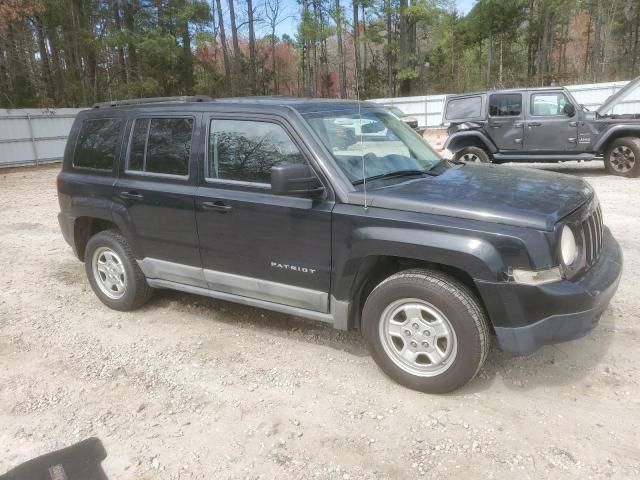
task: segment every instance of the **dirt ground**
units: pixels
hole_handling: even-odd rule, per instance
[[[596,329],[584,339],[545,348],[528,357],[514,358],[493,347],[483,370],[473,382],[451,395],[431,396],[404,389],[384,376],[369,357],[358,332],[337,332],[325,325],[244,306],[173,292],[159,291],[148,305],[133,313],[120,313],[103,306],[89,288],[83,268],[64,241],[57,226],[56,167],[0,171],[0,473],[31,458],[91,436],[100,437],[109,455],[102,464],[110,479],[315,478],[319,479],[402,478],[640,478],[640,299],[640,180],[606,176],[600,162],[541,167],[582,176],[593,184],[601,200],[605,220],[623,247],[626,267],[618,293]]]

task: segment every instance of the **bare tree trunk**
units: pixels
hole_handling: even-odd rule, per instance
[[[247,0],[249,29],[249,44],[250,66],[250,85],[251,91],[253,95],[257,94],[257,89],[256,80],[257,76],[256,65],[256,45],[254,27],[254,19],[253,0]]]
[[[233,76],[232,87],[238,88],[242,89],[241,85],[236,85],[243,83],[241,80],[241,54],[239,44],[237,27],[235,15],[234,0],[228,0],[230,21],[231,21],[232,36],[232,40],[234,55],[233,70],[234,74]]]
[[[488,89],[491,85],[491,74],[493,58],[493,32],[491,26],[489,29],[488,43],[487,52],[487,58],[486,81],[486,85]]]
[[[353,6],[353,39],[355,62],[355,73],[358,85],[356,86],[359,91],[361,87],[360,83],[361,81],[360,49],[359,34],[359,19],[358,0],[352,0]]]
[[[393,86],[392,63],[392,29],[391,31],[392,23],[392,11],[391,0],[385,0],[386,14],[387,43],[387,96],[392,98],[393,94]]]
[[[342,13],[340,5],[340,0],[335,0],[336,12],[336,27],[338,47],[339,67],[339,73],[340,95],[342,99],[347,98],[346,89],[346,73],[344,53],[344,48],[342,34]]]
[[[365,6],[366,0],[360,0],[361,7],[362,25],[363,40],[362,41],[363,51],[363,55],[362,70],[364,71],[368,68],[367,48],[367,44],[366,29],[367,25],[366,8]]]
[[[124,25],[128,35],[127,51],[128,57],[129,79],[138,78],[137,50],[136,48],[135,41],[130,40],[135,32],[135,21],[134,16],[138,9],[138,0],[128,0],[124,2]]]
[[[39,16],[35,15],[34,18],[34,23],[35,27],[39,53],[40,57],[40,61],[42,80],[48,101],[53,101],[55,104],[56,99],[50,64],[49,55],[47,50],[44,29],[42,22]]]
[[[223,58],[227,87],[233,94],[235,91],[234,83],[232,78],[229,54],[226,36],[224,22],[224,18],[222,12],[221,4],[221,0],[216,0],[216,4],[218,17],[218,24],[220,32],[220,41],[223,53]]]

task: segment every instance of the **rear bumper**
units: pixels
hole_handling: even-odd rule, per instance
[[[63,236],[67,244],[68,244],[73,248],[75,254],[74,229],[74,223],[75,219],[62,212],[58,213],[58,222]]]
[[[532,353],[543,345],[561,342],[578,338],[585,335],[597,325],[599,319],[617,290],[622,271],[623,258],[621,248],[605,226],[603,233],[604,238],[603,247],[598,261],[588,272],[578,279],[566,280],[538,286],[530,286],[508,283],[477,282],[479,288],[491,317],[500,346],[503,350],[518,355],[524,355]]]

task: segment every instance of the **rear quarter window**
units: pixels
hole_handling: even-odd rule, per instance
[[[116,152],[122,130],[123,122],[121,119],[105,118],[100,119],[84,120],[79,132],[75,147],[73,161],[73,166],[77,168],[86,168],[107,171],[112,171],[116,156]]]
[[[480,117],[482,113],[482,96],[468,96],[470,97],[457,98],[450,100],[447,104],[447,108],[445,114],[445,119],[450,120],[472,118]]]

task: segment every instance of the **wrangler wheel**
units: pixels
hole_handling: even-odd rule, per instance
[[[490,155],[483,149],[479,147],[466,147],[454,155],[454,160],[462,161],[470,163],[491,163],[492,161]]]
[[[614,140],[605,153],[604,158],[605,168],[610,174],[627,177],[636,177],[640,175],[640,139],[632,137],[625,137]]]
[[[482,366],[488,353],[490,341],[487,320],[479,302],[467,287],[454,278],[436,271],[418,269],[400,272],[386,279],[373,290],[367,299],[363,311],[363,334],[374,359],[381,369],[397,382],[410,388],[429,393],[443,393],[457,389],[473,378]]]

